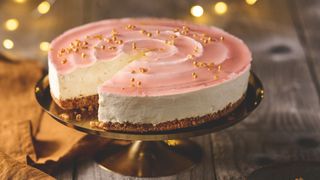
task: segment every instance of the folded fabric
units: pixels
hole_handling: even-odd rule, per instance
[[[14,61],[6,59],[0,53],[0,120],[0,128],[2,129],[0,132],[0,164],[1,170],[0,175],[0,179],[29,179],[32,177],[36,179],[50,179],[50,176],[32,167],[27,165],[27,157],[34,166],[39,168],[48,170],[48,172],[52,172],[53,165],[68,160],[81,153],[90,153],[85,150],[98,150],[100,146],[104,146],[109,140],[89,137],[82,133],[64,126],[53,120],[50,116],[43,112],[35,100],[34,91],[35,84],[44,73],[43,68],[37,61]],[[93,146],[96,148],[84,148]]]

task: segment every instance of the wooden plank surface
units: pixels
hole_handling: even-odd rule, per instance
[[[318,11],[320,3],[316,1],[295,1],[293,6],[290,1],[281,1],[272,0],[268,1],[258,1],[256,5],[250,7],[242,2],[230,2],[229,13],[211,22],[221,27],[243,39],[249,46],[253,53],[253,69],[263,82],[265,89],[265,98],[257,110],[245,120],[231,128],[208,136],[194,138],[203,148],[205,152],[205,157],[203,162],[193,170],[181,173],[177,175],[158,179],[244,179],[252,172],[264,166],[278,163],[296,161],[320,161],[320,134],[318,130],[320,126],[319,81],[320,77],[319,48],[320,36],[318,32],[320,14]],[[66,171],[58,175],[59,179],[138,179],[123,176],[102,170],[98,165],[91,160],[76,161],[73,170]],[[115,8],[110,1],[93,1],[97,3],[87,3],[88,11],[84,18],[85,23],[99,18],[114,17],[122,17],[127,15],[126,10],[113,14],[108,11],[97,11],[96,6]],[[161,14],[155,6],[147,15],[160,16]],[[141,16],[143,10],[132,12],[134,16]],[[170,9],[175,12],[180,5],[174,5]],[[187,5],[182,4],[182,10],[187,11]],[[166,5],[167,1],[158,2]],[[181,16],[174,14],[167,17]],[[137,1],[131,0],[129,4]],[[146,7],[151,6],[146,3]]]
[[[254,60],[253,65],[253,70],[260,76],[265,88],[265,98],[258,110],[243,122],[227,130],[212,135],[216,171],[217,179],[242,179],[246,177],[255,170],[263,166],[283,162],[287,162],[299,160],[320,160],[320,150],[318,146],[308,149],[299,145],[300,141],[313,141],[317,144],[319,135],[317,132],[320,126],[319,121],[319,106],[318,95],[314,83],[310,74],[304,50],[301,44],[292,19],[289,6],[286,1],[259,1],[255,8],[259,8],[259,14],[255,16],[251,16],[247,14],[243,14],[244,18],[234,19],[228,28],[230,32],[236,34],[246,41],[253,53]]]
[[[300,40],[303,45],[304,49],[306,53],[306,58],[310,68],[310,72],[313,77],[318,93],[320,95],[320,53],[319,55],[320,47],[320,35],[319,31],[320,21],[320,11],[319,9],[320,5],[320,1],[315,0],[311,0],[303,1],[295,0],[295,2],[291,4],[292,9],[292,15],[295,20],[296,24],[296,28],[300,35]],[[317,97],[320,98],[320,96]]]

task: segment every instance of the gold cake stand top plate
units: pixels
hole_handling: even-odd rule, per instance
[[[172,130],[156,132],[150,132],[136,133],[128,132],[110,131],[90,127],[90,121],[97,120],[97,114],[96,112],[84,114],[82,112],[81,120],[77,120],[76,116],[72,116],[66,121],[62,114],[75,114],[80,112],[61,109],[59,106],[54,103],[50,94],[50,90],[48,76],[46,75],[39,80],[35,88],[35,95],[38,102],[45,111],[57,121],[71,128],[90,134],[113,139],[132,140],[153,141],[177,139],[192,137],[214,132],[227,128],[243,120],[257,107],[263,98],[264,92],[262,84],[258,77],[251,71],[245,98],[237,108],[223,117],[197,126]]]

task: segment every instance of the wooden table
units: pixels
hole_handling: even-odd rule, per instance
[[[242,1],[229,2],[229,14],[224,17],[217,17],[213,19],[213,23],[242,38],[249,46],[253,53],[253,70],[261,79],[265,88],[265,99],[255,112],[242,122],[230,128],[220,132],[199,137],[193,139],[202,146],[204,152],[203,162],[191,170],[183,172],[174,176],[159,178],[166,179],[245,179],[249,174],[258,169],[265,166],[280,163],[298,161],[320,161],[320,67],[320,30],[320,1],[314,0],[287,0],[260,0],[253,6],[249,6]],[[102,170],[93,160],[75,160],[72,166],[57,174],[56,177],[60,179],[135,179]],[[318,174],[310,174],[302,179],[312,179],[319,178],[320,169],[318,165]],[[293,179],[300,178],[293,175],[282,179]],[[284,169],[275,169],[276,174],[282,173]],[[266,180],[267,175],[258,177]],[[95,6],[103,6],[104,1]],[[275,174],[272,179],[277,179]]]

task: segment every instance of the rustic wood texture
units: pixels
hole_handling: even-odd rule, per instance
[[[159,178],[160,179],[246,179],[251,173],[260,168],[268,165],[296,161],[320,161],[320,120],[319,85],[320,76],[319,49],[320,45],[319,24],[320,12],[319,14],[320,2],[315,0],[293,1],[260,0],[253,6],[248,6],[242,1],[229,2],[229,11],[225,16],[216,17],[204,22],[219,26],[243,39],[249,46],[253,53],[253,70],[261,79],[265,88],[265,99],[256,111],[241,123],[221,132],[201,137],[193,138],[203,147],[205,154],[204,161],[195,168],[189,171],[183,172],[174,176]],[[138,0],[128,0],[118,4],[113,1],[94,0],[96,1],[83,1],[86,8],[83,21],[87,22],[105,18],[131,16],[161,16],[177,18],[183,17],[181,11],[188,12],[189,4],[178,1],[148,1],[143,8]],[[95,162],[89,160],[75,160],[73,168],[56,175],[60,179],[138,179],[123,176],[102,170]],[[168,7],[167,13],[160,12],[163,5]],[[113,9],[118,9],[117,13]]]
[[[259,13],[255,16],[246,16],[242,19],[234,19],[227,29],[241,37],[248,43],[253,53],[254,60],[253,65],[253,69],[262,80],[265,88],[265,98],[258,110],[243,122],[227,130],[212,135],[216,173],[217,179],[242,179],[246,177],[255,170],[263,166],[283,162],[287,162],[299,160],[320,160],[318,144],[319,112],[319,106],[318,95],[310,71],[303,46],[300,42],[299,36],[292,18],[292,10],[286,1],[259,1]],[[314,146],[310,150],[297,144],[302,141],[314,141]]]
[[[310,72],[313,77],[318,93],[320,95],[320,60],[319,62],[320,57],[319,53],[320,49],[320,36],[319,32],[320,18],[320,13],[319,9],[320,5],[320,1],[315,0],[301,1],[295,0],[295,2],[291,4],[292,6],[292,15],[296,20],[296,28],[300,35],[301,44],[303,45],[306,56],[307,61],[310,67]],[[320,96],[319,97],[320,100]]]

